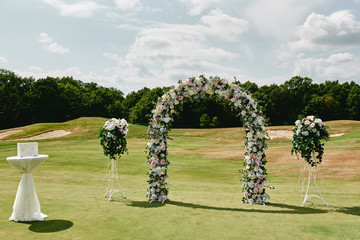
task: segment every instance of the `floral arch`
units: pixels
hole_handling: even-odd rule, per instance
[[[249,203],[265,204],[269,196],[265,191],[267,176],[265,165],[267,161],[265,153],[267,136],[265,129],[265,120],[258,104],[251,96],[249,92],[243,89],[234,83],[226,81],[217,77],[210,77],[207,80],[203,75],[198,78],[190,78],[171,89],[161,97],[152,112],[152,117],[148,129],[149,141],[146,148],[150,168],[148,172],[149,178],[148,183],[147,196],[150,202],[156,201],[163,202],[167,200],[168,191],[167,170],[170,163],[168,159],[167,142],[168,134],[172,120],[172,116],[183,103],[186,98],[190,98],[198,95],[202,96],[206,94],[210,95],[215,94],[228,100],[233,106],[239,110],[246,134],[244,143],[245,149],[243,163],[244,169],[242,170],[243,176],[243,191],[244,193],[243,202]]]

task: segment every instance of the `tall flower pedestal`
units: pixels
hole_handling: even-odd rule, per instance
[[[308,165],[308,170],[309,168],[308,175],[308,181],[306,193],[303,201],[302,206],[303,207],[308,199],[313,198],[313,197],[318,198],[323,201],[323,202],[327,207],[328,205],[325,200],[320,191],[316,182],[316,176],[317,168],[312,166],[309,163]],[[311,182],[313,182],[315,194],[312,194],[311,195],[310,190]],[[319,194],[319,196],[317,195],[316,194]]]
[[[120,184],[119,176],[118,171],[118,163],[120,159],[121,155],[128,151],[126,146],[127,144],[126,140],[126,136],[128,132],[128,122],[124,119],[119,119],[113,118],[106,121],[103,126],[100,130],[99,141],[103,149],[105,156],[109,156],[110,161],[108,162],[107,171],[105,177],[107,182],[106,187],[105,197],[108,197],[108,202],[110,202],[114,193],[120,192],[126,200],[126,196]]]
[[[119,160],[111,159],[108,164],[108,168],[105,177],[107,180],[106,188],[106,192],[104,197],[108,198],[108,202],[110,202],[112,198],[113,194],[118,192],[122,194],[125,199],[126,199],[126,197],[125,193],[122,188],[120,184],[119,174],[118,173],[118,169],[117,165]]]

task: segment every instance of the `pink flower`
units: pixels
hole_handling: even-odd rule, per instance
[[[258,192],[258,188],[254,188],[254,193],[257,193]]]
[[[262,179],[264,178],[264,175],[260,175],[259,178]]]
[[[183,96],[179,96],[178,98],[179,100],[183,100]]]
[[[160,148],[161,151],[164,151],[166,148],[165,144],[164,146],[163,144]]]
[[[165,160],[163,158],[160,162],[161,165],[165,165]]]
[[[157,165],[156,164],[156,161],[152,161],[151,164],[153,166]]]
[[[157,121],[154,117],[154,119],[152,119],[152,121],[155,125],[157,122]]]
[[[233,85],[232,88],[234,90],[238,90],[240,88],[236,85]]]
[[[165,108],[165,106],[163,105],[161,105],[161,110],[164,110]]]
[[[308,121],[307,119],[304,123],[306,124],[304,125],[309,125],[310,123],[309,119]]]
[[[311,127],[313,128],[315,125],[315,123],[311,123],[310,126]]]

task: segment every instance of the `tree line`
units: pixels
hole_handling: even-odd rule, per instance
[[[80,117],[95,116],[108,118],[113,117],[119,117],[127,119],[130,123],[147,124],[158,98],[168,91],[171,87],[159,87],[151,89],[145,87],[140,90],[131,92],[125,97],[120,89],[102,87],[95,83],[87,83],[68,77],[57,78],[49,77],[35,80],[31,77],[21,77],[10,71],[0,68],[0,129],[14,127],[41,122],[62,122]],[[335,81],[327,81],[323,83],[314,83],[312,79],[297,76],[279,85],[274,84],[261,86],[251,82],[237,83],[243,88],[249,91],[262,107],[269,125],[291,125],[301,115],[315,115],[325,121],[343,119],[360,120],[360,86],[353,81],[342,83]],[[195,98],[182,106],[182,111],[175,116],[173,127],[224,127],[241,126],[241,122],[238,116],[238,112],[225,100],[214,95],[203,98]]]

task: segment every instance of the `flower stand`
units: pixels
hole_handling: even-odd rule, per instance
[[[316,180],[316,171],[317,171],[316,167],[314,167],[308,164],[309,173],[308,174],[308,181],[306,193],[303,201],[302,206],[303,207],[307,200],[314,197],[317,198],[321,199],[326,206],[328,206],[317,185]],[[313,194],[311,194],[309,193],[311,181],[313,181],[315,188],[315,192],[317,192],[320,196]]]
[[[120,184],[120,182],[117,165],[118,160],[113,159],[112,158],[108,164],[108,168],[107,172],[105,176],[107,179],[107,183],[105,196],[103,197],[108,197],[108,202],[110,202],[113,194],[118,192],[122,194],[125,199],[126,199],[126,196]]]

